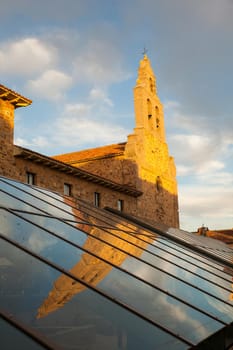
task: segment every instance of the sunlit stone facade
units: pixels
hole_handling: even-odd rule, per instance
[[[63,193],[65,184],[70,186],[70,195],[80,197],[92,203],[98,194],[100,207],[110,207],[118,210],[120,201],[123,212],[151,223],[159,222],[175,227],[179,227],[176,171],[173,158],[169,154],[165,138],[163,107],[157,94],[156,79],[146,54],[140,62],[136,84],[134,89],[135,127],[132,134],[128,135],[127,141],[123,143],[101,147],[94,149],[49,157],[36,153],[13,144],[14,120],[14,108],[30,105],[31,101],[5,87],[0,84],[0,150],[1,154],[0,167],[1,174],[24,182],[29,179],[29,175],[33,176],[33,182],[39,186]]]

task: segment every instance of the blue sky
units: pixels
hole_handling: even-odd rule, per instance
[[[1,4],[0,20],[1,24],[0,41],[0,69],[1,83],[33,100],[31,107],[17,110],[15,120],[15,143],[42,153],[52,155],[126,140],[127,135],[131,133],[134,126],[133,97],[132,90],[135,84],[138,65],[144,47],[148,47],[148,54],[157,79],[158,94],[164,105],[167,140],[170,152],[175,158],[177,169],[181,228],[194,230],[203,224],[212,229],[233,227],[233,74],[233,0],[51,0],[3,0]]]

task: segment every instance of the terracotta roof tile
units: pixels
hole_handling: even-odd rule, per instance
[[[116,191],[135,197],[141,196],[142,192],[131,186],[124,185],[107,179],[103,177],[86,171],[77,167],[64,163],[57,159],[52,158],[30,150],[19,146],[14,146],[14,156],[29,160],[29,161],[44,165],[45,167],[49,167],[58,171],[69,174],[73,176],[78,177],[90,182],[98,184],[105,187],[110,188]]]
[[[233,229],[226,229],[224,230],[211,230],[207,231],[207,236],[213,238],[220,240],[228,244],[233,244]]]
[[[94,160],[104,158],[113,157],[124,154],[125,144],[127,143],[117,143],[119,144],[114,144],[101,147],[95,148],[64,154],[53,156],[54,159],[61,161],[65,163],[71,164],[85,162],[90,160]]]

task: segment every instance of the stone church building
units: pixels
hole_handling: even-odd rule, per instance
[[[170,156],[165,136],[163,107],[157,94],[156,79],[147,56],[145,55],[139,64],[138,75],[134,89],[135,127],[132,134],[128,135],[126,142],[50,157],[19,146],[14,145],[14,109],[30,105],[32,101],[0,84],[0,174],[4,176],[61,193],[67,196],[78,197],[102,208],[107,207],[118,210],[152,224],[158,222],[174,227],[179,227],[177,186],[174,159]]]

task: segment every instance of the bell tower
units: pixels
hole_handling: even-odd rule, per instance
[[[134,97],[135,119],[136,128],[143,128],[155,137],[159,138],[161,141],[165,141],[164,120],[163,111],[163,107],[161,103],[157,94],[156,78],[151,67],[150,62],[146,54],[140,62],[138,70],[138,76],[136,81],[136,85],[134,89]]]
[[[137,174],[135,182],[136,187],[144,194],[137,199],[137,209],[139,213],[143,213],[143,217],[149,220],[153,219],[158,222],[162,222],[175,227],[179,227],[178,206],[178,199],[176,175],[176,170],[174,160],[169,154],[169,151],[165,136],[164,118],[163,107],[157,94],[156,79],[149,60],[146,53],[143,58],[139,63],[138,74],[134,91],[135,128],[132,134],[128,135],[127,142],[125,148],[125,158],[134,164]]]

